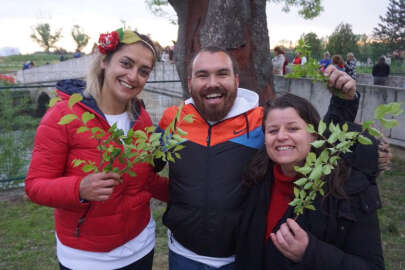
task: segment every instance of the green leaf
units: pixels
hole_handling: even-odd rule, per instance
[[[73,162],[72,163],[73,167],[77,167],[86,162],[85,160],[75,159],[71,161]]]
[[[403,110],[401,108],[402,103],[397,102],[393,102],[389,104],[390,106],[390,112],[389,112],[391,115],[398,116],[403,113]]]
[[[67,114],[62,117],[58,123],[60,125],[64,125],[68,124],[74,120],[79,118],[74,114]]]
[[[376,109],[374,113],[374,118],[376,119],[380,119],[384,117],[384,116],[390,109],[388,105],[389,104],[383,104],[379,105]]]
[[[294,187],[294,194],[295,198],[298,198],[299,196],[300,190],[296,187]]]
[[[368,145],[372,144],[372,141],[368,138],[362,135],[359,135],[358,140],[361,144]]]
[[[341,158],[340,157],[336,155],[337,156],[334,156],[330,157],[329,162],[331,164],[335,166],[337,165],[337,161]]]
[[[178,153],[174,153],[174,154],[177,159],[181,159],[181,155]]]
[[[95,115],[91,113],[86,111],[86,113],[85,111],[82,115],[82,121],[85,125],[89,120],[94,119]]]
[[[302,174],[302,175],[306,175],[312,170],[311,167],[307,166],[302,167],[294,166],[294,170]]]
[[[299,186],[303,186],[308,180],[307,178],[301,178],[295,181],[294,182],[295,185]]]
[[[324,175],[328,175],[332,172],[330,171],[334,168],[330,165],[326,165],[324,166],[323,167],[323,173]]]
[[[329,144],[333,144],[337,141],[338,137],[338,133],[334,132],[336,133],[333,133],[329,136],[328,141]],[[334,130],[335,132],[335,129]]]
[[[321,135],[323,135],[323,134],[326,129],[326,123],[321,120],[319,123],[318,129],[318,133]]]
[[[168,152],[167,155],[167,160],[169,160],[171,162],[175,162],[175,160],[170,152]]]
[[[97,169],[97,167],[93,164],[92,164],[88,163],[90,164],[86,164],[82,167],[82,171],[86,173],[88,173],[92,171],[96,171]]]
[[[78,134],[85,132],[89,130],[89,128],[85,126],[81,126],[83,127],[79,127],[76,132]]]
[[[348,139],[352,139],[356,137],[359,133],[360,132],[347,132],[346,134],[345,132],[344,138]]]
[[[62,100],[60,97],[54,97],[50,99],[49,103],[49,107],[51,107],[55,105],[56,103]]]
[[[145,132],[141,130],[136,130],[134,133],[134,137],[136,138],[140,138],[146,140],[147,138],[147,136]]]
[[[328,149],[324,149],[321,153],[319,157],[320,161],[324,162],[325,164],[328,161],[329,157],[329,153]]]
[[[155,132],[156,128],[156,126],[148,126],[150,127],[146,127],[145,130],[148,134],[149,133]]]
[[[310,204],[309,205],[305,205],[304,207],[310,210],[316,211],[315,210],[317,209],[313,206],[315,205]]]
[[[306,162],[307,164],[305,165],[311,165],[316,159],[316,154],[313,152],[309,152],[306,158]]]
[[[323,146],[325,142],[325,140],[317,140],[313,142],[310,144],[316,148],[319,148]]]
[[[369,121],[365,121],[362,125],[362,131],[366,130],[367,129],[374,124],[374,121],[372,120],[367,120]]]
[[[370,127],[368,129],[368,133],[372,136],[377,137],[381,137],[382,135],[382,133],[378,130],[376,128]]]
[[[185,148],[185,146],[183,145],[176,145],[176,146],[173,151],[176,152],[181,150]]]
[[[382,118],[380,119],[379,119],[381,123],[385,128],[389,128],[389,129],[394,127],[398,125],[398,121],[394,119],[388,119]]]
[[[307,190],[311,188],[313,184],[312,182],[309,182],[305,184],[304,189]]]
[[[309,124],[306,130],[310,133],[315,133],[316,132],[313,125],[311,124]]]
[[[135,177],[136,175],[136,173],[134,171],[130,170],[129,169],[127,173],[132,177]]]
[[[192,123],[194,120],[194,116],[193,114],[189,114],[187,115],[183,118],[183,122],[184,121],[187,123]]]
[[[78,93],[76,93],[71,95],[68,101],[68,105],[71,110],[73,106],[74,105],[79,102],[83,99],[82,95]]]
[[[176,131],[177,133],[182,136],[186,136],[187,134],[187,132],[186,132],[180,128],[178,127],[177,126]]]
[[[305,199],[306,195],[306,194],[305,190],[300,190],[299,196],[301,199]]]
[[[162,135],[162,133],[152,133],[149,139],[150,142],[157,141],[159,141]]]
[[[318,164],[319,165],[316,165],[310,174],[309,178],[315,180],[315,179],[319,179],[321,177],[322,173],[322,167],[323,169],[322,165]]]
[[[344,123],[342,127],[342,130],[345,132],[349,131],[348,130],[348,124],[346,123]]]

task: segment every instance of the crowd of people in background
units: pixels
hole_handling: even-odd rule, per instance
[[[319,69],[322,73],[329,65],[334,65],[337,69],[346,73],[355,80],[357,80],[356,65],[357,67],[357,60],[352,52],[347,53],[345,61],[342,55],[336,54],[331,57],[330,53],[327,51],[323,53],[323,58],[319,62]],[[289,62],[288,58],[285,54],[284,49],[280,46],[276,46],[274,49],[274,57],[272,58],[273,70],[273,75],[284,75],[289,72],[288,66]],[[386,85],[390,72],[390,68],[386,61],[385,57],[381,56],[376,64],[373,66],[372,71],[373,80],[374,84],[379,85]],[[304,65],[307,61],[307,57],[300,52],[297,52],[295,56],[291,62],[292,65]]]

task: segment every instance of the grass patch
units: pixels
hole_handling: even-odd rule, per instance
[[[0,202],[0,259],[0,269],[7,270],[24,269],[37,270],[58,269],[55,251],[55,246],[53,216],[53,209],[39,206],[25,200],[16,200],[18,201]],[[383,208],[379,211],[379,215],[385,260],[387,270],[396,270],[405,269],[405,160],[394,159],[392,170],[380,176],[378,180],[383,204]],[[167,231],[161,221],[165,208],[165,204],[156,201],[152,201],[153,216],[157,224],[156,233],[156,242],[154,262],[154,270],[168,269]]]

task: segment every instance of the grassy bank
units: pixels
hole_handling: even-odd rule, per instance
[[[55,252],[55,246],[52,209],[35,205],[26,200],[20,199],[0,203],[0,259],[0,269],[6,270],[25,269],[38,270],[57,269],[57,262]],[[395,159],[392,170],[379,177],[379,183],[383,206],[379,213],[385,259],[387,270],[396,270],[405,269],[405,159]],[[154,263],[154,270],[162,269],[168,269],[167,262],[167,255],[166,230],[160,221],[166,205],[153,202],[153,214],[157,224],[157,239]]]

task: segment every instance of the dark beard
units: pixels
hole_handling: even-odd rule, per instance
[[[236,98],[237,88],[233,91],[227,91],[226,89],[217,87],[219,88],[208,88],[201,92],[197,93],[191,89],[191,95],[194,101],[195,105],[197,109],[201,115],[205,120],[210,121],[216,122],[221,120],[228,114],[232,107]],[[211,93],[218,93],[218,92],[224,95],[224,102],[223,106],[210,107],[210,108],[206,107],[203,101],[203,96],[207,95]]]

